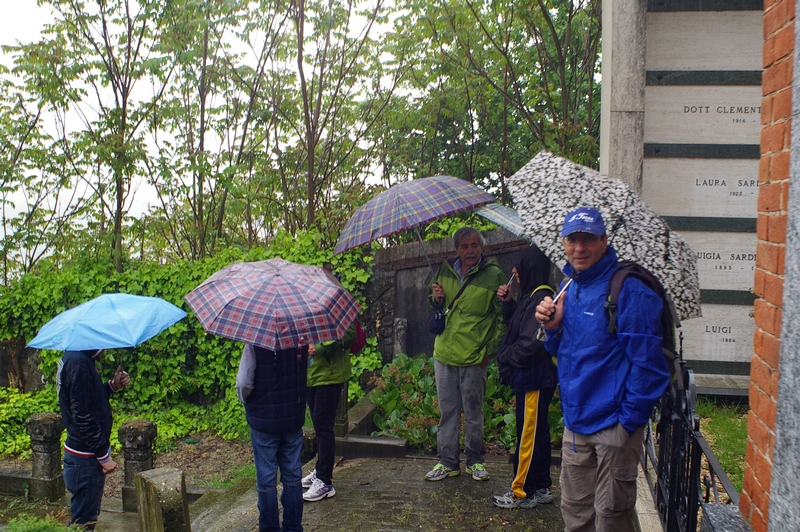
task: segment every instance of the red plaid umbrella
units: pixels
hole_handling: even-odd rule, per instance
[[[334,253],[337,254],[383,237],[414,228],[437,219],[487,203],[495,201],[494,197],[471,183],[451,176],[434,176],[396,184],[370,200],[357,210],[347,223],[338,240]]]
[[[252,344],[274,351],[292,348],[305,344],[341,339],[359,312],[360,306],[349,292],[322,268],[297,264],[278,258],[265,261],[233,264],[217,272],[184,297],[206,331],[215,335]]]

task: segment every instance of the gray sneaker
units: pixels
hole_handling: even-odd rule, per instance
[[[519,498],[512,491],[508,491],[504,495],[491,497],[494,505],[503,508],[511,509],[518,508],[526,509],[535,508],[538,502],[533,497],[525,498]]]
[[[312,502],[317,501],[334,496],[336,492],[333,486],[324,483],[321,479],[317,478],[314,481],[311,487],[303,495],[303,500],[305,501]]]
[[[473,480],[480,481],[485,481],[489,480],[489,475],[483,463],[476,463],[465,468],[465,473],[472,476]]]
[[[537,504],[550,504],[553,502],[554,498],[549,488],[541,488],[543,489],[536,490],[530,498],[531,499],[535,499]]]
[[[449,477],[454,477],[460,475],[461,472],[460,469],[452,469],[448,467],[441,463],[437,463],[432,470],[427,473],[424,478],[429,481],[439,481]]]

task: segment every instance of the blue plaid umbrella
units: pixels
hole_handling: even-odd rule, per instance
[[[349,292],[331,275],[321,268],[297,264],[278,258],[263,261],[232,264],[214,274],[184,297],[207,333],[259,346],[274,351],[298,347],[299,345],[341,339],[360,311],[360,306]]]
[[[100,296],[59,314],[42,327],[37,335],[28,345],[33,348],[59,350],[88,350],[133,347],[156,335],[184,317],[186,312],[165,300],[159,298],[117,293]]]
[[[338,254],[380,238],[389,236],[405,230],[413,229],[437,219],[487,203],[495,201],[494,197],[471,183],[451,176],[434,176],[396,184],[370,200],[357,210],[347,223],[338,240],[334,254]]]

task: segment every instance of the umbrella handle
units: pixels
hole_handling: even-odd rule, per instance
[[[545,326],[546,320],[538,323],[539,325],[535,338],[537,341],[541,341],[543,342],[546,338],[546,333]],[[560,298],[565,292],[567,288],[573,280],[571,276],[553,300],[553,304],[557,303]]]

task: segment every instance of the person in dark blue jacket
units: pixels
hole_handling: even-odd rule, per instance
[[[105,350],[65,351],[58,364],[57,375],[57,391],[60,410],[67,434],[64,446],[63,471],[65,486],[70,493],[71,524],[81,525],[88,530],[94,530],[100,511],[106,475],[114,471],[118,465],[111,459],[110,438],[113,420],[109,397],[112,392],[118,391],[130,384],[130,376],[118,366],[113,379],[103,383],[96,366],[96,361]]]
[[[302,428],[305,420],[308,346],[279,351],[272,351],[249,344],[245,346],[237,377],[236,387],[239,398],[244,401],[247,422],[251,428],[251,440],[256,468],[260,532],[302,532],[303,494],[301,483],[302,470],[301,455],[303,440]],[[279,468],[283,488],[281,503],[283,507],[283,523],[281,528],[277,494],[277,473]]]
[[[553,503],[553,496],[549,489],[551,485],[550,469],[551,455],[550,430],[548,422],[548,411],[556,386],[556,369],[542,342],[536,339],[538,324],[534,317],[536,307],[544,297],[553,295],[553,290],[549,283],[551,262],[537,246],[530,246],[515,256],[513,272],[520,284],[520,299],[518,303],[512,298],[508,285],[500,285],[496,294],[503,301],[502,314],[508,327],[506,336],[497,357],[502,382],[510,386],[516,397],[516,425],[517,447],[512,456],[514,479],[508,492],[492,498],[494,505],[503,508],[533,508],[539,504]]]
[[[668,385],[669,371],[662,352],[662,334],[660,320],[662,305],[660,297],[636,278],[628,277],[623,284],[618,302],[617,333],[608,332],[608,313],[605,307],[608,281],[618,266],[617,252],[608,244],[604,221],[595,208],[582,207],[567,214],[561,235],[568,262],[563,272],[573,280],[556,304],[547,296],[536,309],[535,319],[544,323],[547,333],[545,348],[557,358],[558,372],[565,427],[562,450],[561,486],[562,492],[561,509],[567,531],[632,531],[639,458],[643,447],[643,431],[656,403]]]

